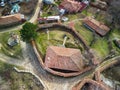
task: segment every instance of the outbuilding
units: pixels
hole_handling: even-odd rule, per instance
[[[0,27],[2,27],[14,25],[18,24],[22,22],[22,20],[25,20],[24,15],[23,15],[19,13],[18,14],[14,14],[6,16],[1,16],[0,19]]]
[[[58,72],[67,73],[78,72],[82,70],[84,66],[84,65],[81,53],[79,49],[68,48],[55,46],[49,46],[47,50],[46,56],[45,59],[45,67],[46,67]]]
[[[65,9],[65,11],[67,11],[69,13],[73,13],[80,12],[87,7],[88,3],[89,2],[84,1],[86,2],[81,2],[73,0],[63,0],[59,7],[61,9]]]
[[[83,21],[84,26],[93,31],[94,32],[95,32],[101,36],[105,36],[110,30],[110,28],[101,22],[98,21],[91,17],[86,17]]]

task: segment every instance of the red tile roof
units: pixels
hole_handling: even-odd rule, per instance
[[[13,23],[17,23],[22,20],[21,15],[22,14],[12,14],[14,15],[2,16],[0,18],[0,26],[5,25],[12,24]]]
[[[45,59],[45,66],[49,68],[51,68],[63,70],[78,71],[80,71],[83,67],[83,63],[82,56],[79,49],[75,49],[60,47],[55,46],[52,46],[48,47]]]
[[[86,17],[83,21],[84,23],[94,30],[96,31],[94,32],[96,32],[102,36],[106,35],[110,30],[111,29],[102,23],[90,17]]]
[[[85,3],[76,1],[74,0],[64,0],[60,5],[60,7],[65,9],[66,10],[71,13],[74,12],[78,12],[83,10],[87,5]]]

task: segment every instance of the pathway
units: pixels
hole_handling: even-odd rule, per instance
[[[40,77],[45,86],[45,87],[49,88],[46,90],[71,90],[72,87],[76,84],[84,78],[82,77],[87,77],[95,72],[95,70],[89,71],[81,75],[75,77],[69,78],[67,78],[55,76],[47,72],[41,67],[37,58],[31,45],[27,43],[21,41],[20,43],[22,48],[22,51],[24,59],[22,60],[15,59],[2,54],[0,54],[0,60],[1,60],[10,64],[12,64],[20,66],[25,67],[25,69],[31,72],[32,72]],[[30,18],[30,22],[35,22],[39,14],[40,8],[40,6],[39,6],[41,2],[41,0],[39,0],[37,5],[35,13],[31,19]],[[10,28],[4,31],[0,31],[0,32],[11,31],[17,30],[21,28],[22,26],[22,25],[14,28]],[[108,61],[109,60],[105,61],[106,64],[102,64],[99,66],[98,66],[96,70],[100,69],[101,67],[102,65],[102,67],[106,66],[107,63],[108,62],[109,62],[108,65],[109,64],[114,60]],[[118,58],[120,58],[119,56]]]
[[[12,64],[19,66],[21,66],[23,64],[23,60],[17,59],[10,57],[7,56],[1,53],[0,54],[0,60],[7,63]]]
[[[40,8],[40,4],[42,1],[43,0],[38,0],[38,1],[34,15],[32,17],[29,21],[29,22],[34,23],[37,19],[39,15]],[[18,26],[2,29],[1,28],[0,33],[8,32],[9,30],[9,32],[12,31],[20,30],[22,28],[23,24]]]

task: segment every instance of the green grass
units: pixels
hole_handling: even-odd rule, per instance
[[[88,8],[84,10],[80,13],[86,16],[93,16],[93,12],[92,14],[89,10],[91,8]]]
[[[75,28],[78,32],[81,37],[82,35],[82,38],[86,41],[89,46],[90,44],[93,39],[93,33],[88,29],[83,26],[81,22],[76,22],[75,27]]]
[[[104,22],[105,24],[105,20],[106,16],[105,18],[105,12],[104,11],[100,11],[97,15],[96,13],[97,9],[92,7],[88,7],[88,8],[82,11],[82,14],[86,16],[90,16],[90,17],[94,16],[96,20],[101,21],[99,22]]]
[[[76,48],[82,50],[84,49],[82,48],[81,44],[76,44],[74,40],[76,39],[70,34],[66,32],[60,31],[54,30],[56,31],[50,31],[50,40],[47,40],[47,34],[44,32],[39,33],[39,37],[35,40],[38,48],[42,54],[43,55],[45,55],[47,47],[52,45],[53,46],[61,46],[63,43],[63,38],[64,40],[63,36],[66,35],[68,36],[68,38],[66,42],[65,46],[69,48]]]
[[[8,56],[16,58],[21,58],[22,57],[21,46],[19,44],[13,47],[9,47],[7,44],[8,39],[9,39],[11,31],[10,33],[6,32],[8,33],[0,33],[0,44],[1,46],[0,53],[2,53]],[[20,33],[16,32],[14,32],[18,34]]]
[[[104,58],[109,54],[109,50],[107,40],[104,38],[98,38],[94,44],[93,44],[91,48],[95,50],[96,51],[98,56],[103,59]]]
[[[66,14],[68,15],[64,15],[69,19],[69,21],[73,20],[78,19],[78,15],[76,14]]]
[[[47,46],[48,46],[47,35],[45,33],[41,33],[40,32],[39,37],[38,36],[36,40],[35,40],[38,47],[42,54],[45,54]]]
[[[120,30],[115,28],[115,29],[111,31],[110,36],[111,39],[115,39],[116,38],[120,39]]]
[[[120,39],[120,30],[115,28],[116,29],[112,30],[109,37],[112,42],[112,45],[113,49],[120,53],[120,50],[113,42],[114,39]]]

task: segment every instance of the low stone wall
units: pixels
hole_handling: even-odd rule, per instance
[[[97,82],[93,80],[89,79],[85,79],[81,82],[79,83],[81,84],[77,84],[79,85],[71,89],[74,90],[81,90],[83,86],[87,83],[91,85],[93,85],[102,89],[99,90],[110,90],[108,87],[104,86],[102,82]],[[92,90],[96,90],[94,89],[92,88]]]
[[[79,72],[71,73],[64,73],[55,71],[46,67],[45,67],[40,51],[39,52],[38,48],[35,42],[33,41],[31,42],[35,53],[39,61],[41,66],[42,66],[42,68],[49,72],[54,73],[52,74],[57,75],[65,77],[75,76],[83,73],[87,71],[92,69],[92,67],[91,66],[87,67],[83,70]],[[79,34],[73,29],[67,26],[61,24],[55,23],[51,24],[46,25],[48,24],[46,24],[41,26],[40,24],[39,26],[39,30],[38,28],[37,33],[39,31],[43,31],[44,29],[58,27],[65,28],[61,31],[65,31],[70,33],[76,38],[81,41],[85,49],[89,52],[89,48],[86,43],[82,38],[83,37],[79,36]],[[90,54],[92,54],[91,52]]]
[[[120,56],[117,57],[113,59],[111,59],[110,63],[108,63],[104,66],[99,69],[100,72],[102,72],[112,66],[118,63],[120,63]]]
[[[44,83],[42,81],[37,75],[30,71],[26,70],[19,70],[18,68],[14,67],[14,70],[19,73],[26,73],[30,74],[36,78],[37,78],[40,83],[41,83],[44,88],[44,90],[48,90]]]
[[[51,24],[39,25],[39,29],[36,31],[41,31],[45,29],[58,27],[63,28],[65,28],[60,30],[62,31],[69,32],[70,33],[82,43],[85,49],[85,50],[89,50],[90,49],[86,42],[78,33],[78,31],[77,33],[75,29],[74,31],[74,29],[62,24],[57,23],[53,23]]]
[[[107,7],[102,7],[101,5],[101,7],[93,3],[90,3],[90,6],[97,8],[101,10],[106,11],[107,9]]]
[[[52,73],[52,74],[61,76],[66,77],[70,77],[79,75],[85,73],[87,71],[91,70],[93,68],[91,67],[87,67],[84,69],[78,72],[70,73],[64,73],[55,71],[49,68],[45,67],[45,71],[46,69],[47,71]]]
[[[31,43],[35,53],[39,61],[42,68],[44,69],[45,67],[41,56],[37,46],[35,42],[32,40]]]
[[[87,71],[91,70],[93,68],[91,66],[84,68],[85,69],[79,72],[69,73],[64,73],[55,71],[46,67],[45,66],[42,58],[40,54],[36,45],[34,41],[31,42],[31,43],[33,47],[35,53],[39,61],[41,66],[42,66],[42,68],[49,72],[53,73],[52,74],[61,76],[65,77],[76,76],[80,74],[85,73]]]
[[[84,48],[88,53],[87,55],[89,56],[89,59],[92,64],[92,65],[96,65],[100,63],[100,61],[99,63],[97,59],[96,61],[96,58],[93,54],[92,50],[90,48],[87,44],[86,42],[78,33],[73,27],[71,27],[58,23],[54,23],[50,24],[47,24],[39,25],[39,27],[37,31],[44,31],[44,29],[53,28],[57,27],[64,28],[60,30],[63,31],[70,33],[81,42]]]
[[[92,73],[90,79],[83,79],[82,82],[80,82],[73,87],[73,90],[81,90],[81,89],[84,85],[86,83],[90,83],[94,85],[97,85],[103,88],[103,90],[113,90],[111,88],[106,85],[102,82],[100,77],[100,73],[112,66],[115,65],[120,62],[120,56],[119,56],[115,58],[110,60],[105,61],[105,62],[109,61],[111,63],[107,63],[107,64],[103,62],[103,64],[105,64],[102,68],[101,66],[96,69],[95,72]],[[92,80],[94,77],[96,81]],[[87,78],[89,78],[88,76]],[[91,81],[92,81],[92,82],[91,83]]]

